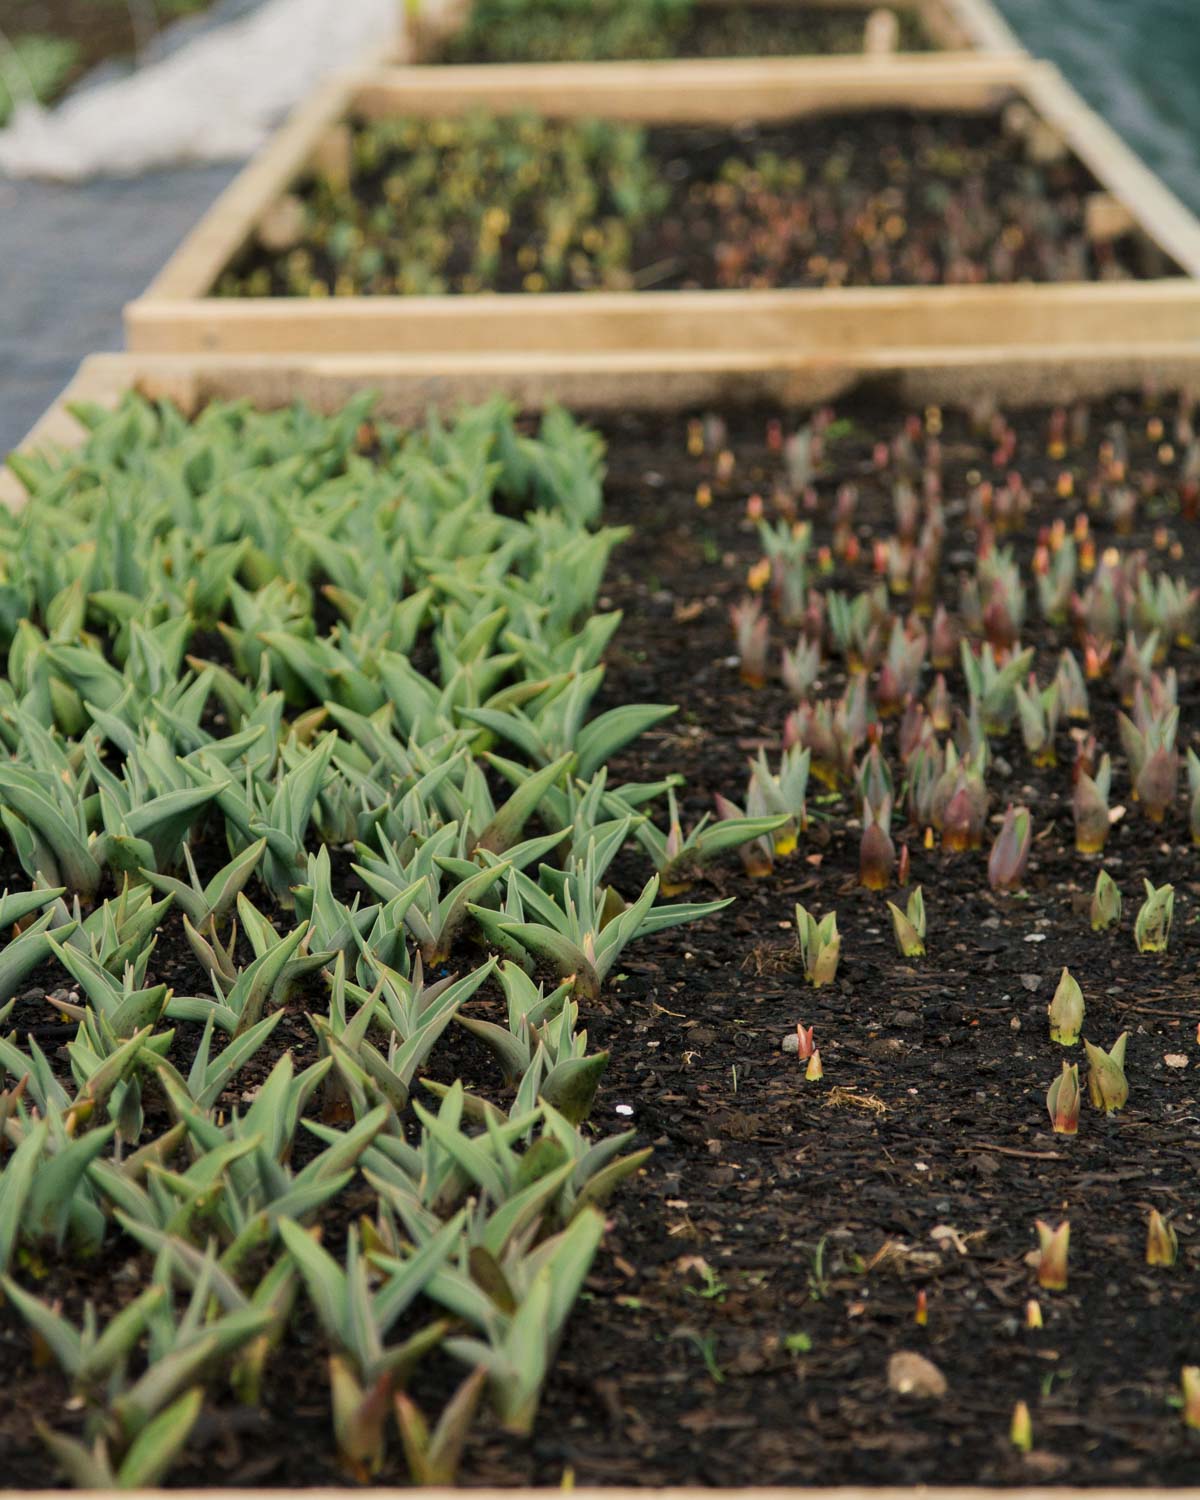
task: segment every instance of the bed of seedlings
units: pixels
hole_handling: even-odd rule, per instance
[[[474,0],[461,30],[441,43],[429,61],[462,64],[575,61],[857,53],[864,50],[867,13],[790,5],[743,3],[704,4],[691,0],[555,0]],[[916,16],[908,9],[894,12],[894,34],[889,26],[889,37],[900,51],[926,51],[932,46]]]
[[[370,420],[366,402],[334,419],[213,407],[194,424],[136,402],[95,424],[83,455],[21,468],[35,503],[5,526],[4,896],[0,1339],[16,1379],[0,1428],[12,1480],[302,1483],[349,1476],[475,1482],[1187,1482],[1196,1464],[1199,1241],[1189,1175],[1200,1128],[1194,973],[1200,761],[1178,710],[1195,690],[1200,452],[1191,397],[1142,392],[1093,408],[900,412],[886,405],[610,420],[601,527],[601,441],[561,413],[518,427],[500,404],[403,438]]]
[[[606,1247],[566,1341],[532,1446],[480,1441],[464,1471],[476,1480],[554,1482],[568,1465],[579,1483],[1191,1483],[1200,1451],[1200,1340],[1195,1321],[1200,1245],[1192,1182],[1200,1119],[1195,985],[1200,772],[1194,721],[1200,452],[1191,397],[1139,392],[1102,405],[1022,412],[903,411],[878,398],[809,414],[775,410],[611,422],[606,516],[637,526],[637,541],[618,553],[603,598],[625,612],[603,692],[614,703],[686,682],[684,708],[616,760],[613,774],[686,774],[678,806],[683,830],[714,808],[760,810],[807,782],[807,827],[743,847],[750,890],[715,866],[691,895],[740,894],[731,914],[689,929],[685,951],[651,940],[622,963],[621,1009],[591,1029],[612,1055],[599,1112],[624,1107],[655,1155],[614,1202]]]
[[[59,1471],[80,1486],[153,1484],[180,1462],[183,1475],[280,1478],[302,1414],[317,1438],[311,1473],[448,1482],[480,1407],[492,1426],[528,1434],[557,1345],[603,1234],[602,1204],[649,1156],[624,1123],[594,1130],[585,1124],[609,1056],[587,1039],[632,943],[718,912],[727,900],[673,901],[702,857],[788,825],[785,812],[721,820],[681,844],[671,827],[655,836],[679,777],[641,784],[609,777],[607,761],[674,708],[633,702],[593,711],[620,613],[594,607],[611,551],[628,533],[600,524],[602,443],[560,411],[523,436],[501,402],[404,436],[372,422],[366,400],[331,418],[214,405],[194,423],[131,397],[116,415],[86,409],[87,445],[61,460],[13,460],[32,502],[3,523],[0,822],[3,826],[0,975],[0,1338],[14,1393],[0,1420],[8,1481],[37,1486]],[[630,887],[609,872],[636,830],[650,857]]]
[[[884,112],[740,129],[701,127],[641,128],[594,121],[552,122],[529,116],[390,121],[355,127],[350,165],[309,177],[265,220],[257,241],[218,281],[218,295],[302,297],[579,290],[873,286],[1113,279],[1165,274],[1165,257],[1137,235],[1098,241],[1089,235],[1087,204],[1097,185],[1089,172],[1025,109],[1008,112],[1003,131],[992,118]]]

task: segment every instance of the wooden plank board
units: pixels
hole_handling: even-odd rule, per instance
[[[744,120],[792,119],[825,113],[915,107],[984,114],[1022,87],[1028,65],[1023,59],[977,55],[953,56],[929,53],[877,58],[855,56],[749,59],[688,59],[671,61],[468,65],[442,68],[410,67],[359,73],[354,93],[355,113],[374,119],[406,114],[438,118],[481,108],[499,114],[528,108],[558,120],[594,116],[646,124],[735,123]]]
[[[720,121],[790,117],[849,108],[917,107],[980,112],[1019,98],[1040,111],[1151,238],[1193,276],[1200,276],[1200,224],[1094,116],[1047,63],[985,54],[956,59],[930,54],[880,62],[859,57],[445,68],[368,68],[343,77],[309,100],[212,209],[144,295],[125,312],[129,348],[146,353],[406,353],[538,349],[726,348],[753,338],[794,341],[803,352],[843,343],[853,348],[1011,343],[1031,339],[1078,342],[1195,336],[1194,287],[1185,277],[1141,283],[741,292],[665,292],[305,299],[212,297],[207,294],[274,202],[304,171],[326,134],[346,115],[447,115],[468,108],[538,108],[560,117],[601,114],[631,120]]]
[[[1049,354],[1026,346],[979,346],[954,349],[915,346],[803,355],[779,348],[681,353],[668,351],[546,354],[266,356],[201,356],[97,355],[86,361],[67,390],[21,443],[22,450],[72,449],[84,433],[67,408],[80,400],[114,407],[124,392],[135,389],[150,399],[169,399],[190,415],[212,400],[246,399],[265,409],[300,401],[331,412],[365,389],[376,393],[381,414],[397,422],[419,421],[433,407],[448,411],[501,394],[529,410],[553,401],[586,411],[621,410],[692,411],[709,407],[771,401],[795,407],[831,402],[866,384],[903,406],[965,402],[986,394],[1007,405],[1058,404],[1135,387],[1151,377],[1159,387],[1194,385],[1200,378],[1200,339],[1112,344],[1063,345]],[[11,472],[0,470],[0,503],[19,508],[25,493]]]
[[[130,324],[130,347],[142,353],[336,353],[385,354],[608,351],[654,348],[697,353],[754,347],[809,356],[835,349],[848,352],[916,346],[955,348],[980,344],[1037,347],[1200,338],[1200,284],[1185,279],[1159,282],[828,290],[509,295],[405,298],[144,300]]]

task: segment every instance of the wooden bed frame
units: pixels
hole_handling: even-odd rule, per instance
[[[979,54],[953,58],[933,53],[883,60],[850,58],[369,69],[342,76],[310,99],[218,200],[142,297],[126,308],[127,346],[137,353],[402,354],[609,351],[661,349],[728,352],[758,343],[803,354],[1023,342],[1044,345],[1200,337],[1194,278],[1200,276],[1200,223],[1077,96],[1051,65],[1020,57]],[[1184,271],[1184,275],[1142,282],[827,290],[619,292],[335,298],[218,298],[209,294],[274,204],[300,179],[331,133],[348,117],[447,116],[472,108],[539,110],[562,117],[595,115],[652,123],[794,118],[839,111],[915,107],[977,114],[994,112],[1023,99],[1090,169],[1116,207]]]

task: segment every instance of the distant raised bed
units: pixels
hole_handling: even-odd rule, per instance
[[[221,199],[126,317],[130,347],[143,352],[402,352],[746,347],[753,341],[812,352],[838,347],[1175,337],[1174,298],[1200,268],[1200,225],[1046,65],[989,56],[951,61],[932,55],[882,65],[848,58],[368,71],[337,82],[307,104]],[[1077,311],[1102,285],[1104,315],[1090,322]],[[482,113],[551,123],[482,123]],[[547,287],[602,287],[582,295]]]
[[[679,57],[754,56],[854,53],[883,47],[902,52],[935,50],[1019,51],[1015,38],[988,0],[902,0],[888,7],[871,0],[598,0],[450,0],[443,5],[429,4],[408,20],[403,60],[432,64],[625,60]],[[869,19],[883,9],[888,19]]]

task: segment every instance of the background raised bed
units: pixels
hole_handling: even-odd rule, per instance
[[[837,291],[602,293],[305,299],[213,298],[210,291],[252,238],[261,219],[302,175],[347,117],[448,116],[477,107],[500,113],[526,109],[575,118],[593,115],[651,123],[730,123],[747,116],[766,121],[858,110],[905,108],[988,115],[1014,99],[1024,99],[1067,144],[1146,235],[1190,275],[1200,271],[1200,225],[1081,103],[1052,68],[1018,59],[980,57],[952,62],[930,54],[879,67],[856,59],[791,60],[372,71],[341,80],[310,101],[228,191],[127,314],[128,345],[139,352],[404,352],[666,348],[731,349],[759,337],[811,352],[848,340],[857,348],[1009,342],[1022,330],[1046,342],[1090,340],[1074,309],[1096,289],[1072,284],[971,288],[965,302],[960,288],[872,288]],[[1180,323],[1152,325],[1127,307],[1191,299],[1185,278],[1103,288],[1110,311],[1097,335],[1105,340],[1180,335]],[[888,328],[889,311],[903,309],[905,329]]]

